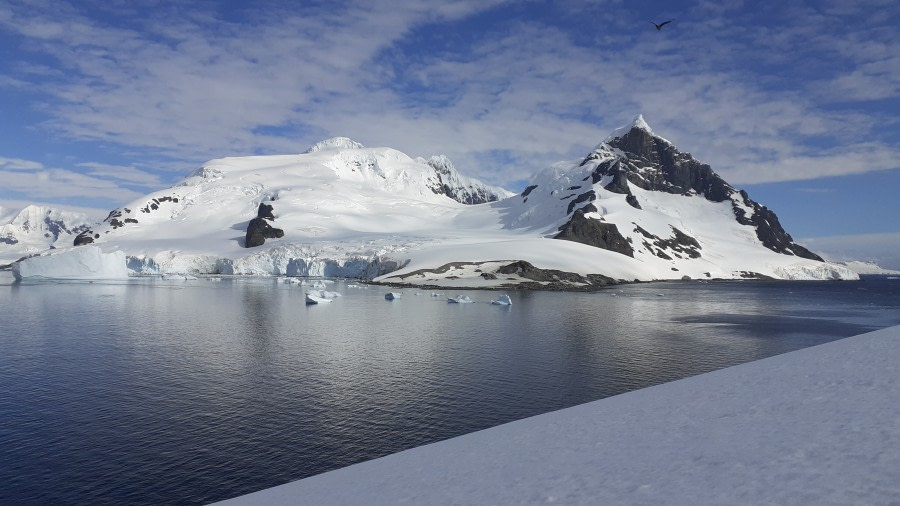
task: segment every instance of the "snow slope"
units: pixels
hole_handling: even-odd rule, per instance
[[[89,227],[93,222],[85,214],[42,206],[30,205],[18,211],[0,208],[0,265],[12,263],[20,258],[47,250],[51,247],[70,246],[76,235]]]
[[[894,327],[576,406],[413,449],[218,503],[223,505],[280,504],[568,504],[820,504],[895,504],[900,494],[900,373],[893,358],[900,354],[900,327]]]
[[[855,272],[823,262],[790,240],[771,213],[722,181],[715,184],[728,190],[727,198],[715,199],[699,190],[675,191],[683,174],[664,175],[665,163],[655,158],[677,152],[669,142],[655,136],[641,117],[593,150],[584,161],[558,164],[540,173],[520,196],[460,175],[446,157],[413,158],[391,148],[367,148],[347,138],[327,139],[298,155],[227,158],[210,161],[179,184],[116,209],[102,223],[79,235],[77,242],[100,244],[106,252],[124,251],[131,272],[149,273],[349,276],[401,284],[496,287],[515,285],[537,288],[579,288],[619,281],[694,278],[856,279]],[[284,233],[252,248],[244,248],[247,226],[257,218]],[[620,166],[637,167],[637,177],[655,178],[652,185],[630,185],[615,172]],[[658,146],[645,161],[626,151],[636,140]],[[698,163],[678,152],[678,160],[693,170]],[[272,216],[262,218],[260,204],[272,205]],[[599,236],[610,237],[613,245],[590,243]],[[553,240],[564,228],[570,240]],[[704,165],[704,178],[714,173]]]

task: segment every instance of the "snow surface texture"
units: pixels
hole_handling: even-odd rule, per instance
[[[391,148],[367,148],[345,137],[319,142],[304,154],[226,158],[210,161],[176,186],[135,201],[111,212],[105,221],[82,235],[85,240],[127,252],[129,269],[136,274],[228,274],[353,277],[398,284],[498,288],[525,284],[537,288],[563,284],[565,289],[594,285],[591,279],[556,281],[567,272],[583,276],[601,274],[613,281],[767,277],[783,279],[857,279],[857,275],[847,268],[774,251],[764,246],[753,227],[736,221],[736,209],[750,222],[757,210],[738,197],[717,203],[695,193],[674,194],[631,187],[628,195],[607,190],[608,179],[593,181],[591,172],[601,163],[622,156],[622,152],[603,142],[582,162],[560,163],[538,174],[527,191],[520,196],[460,175],[445,156],[413,159]],[[630,255],[570,240],[551,239],[582,210],[587,223],[600,227],[616,226],[633,251]],[[262,203],[273,206],[272,226],[284,230],[284,237],[267,240],[262,246],[244,248],[245,231]],[[503,267],[515,261],[527,261],[543,273],[517,271],[500,275]],[[621,132],[653,132],[641,117]]]
[[[92,222],[85,214],[61,210],[43,206],[30,205],[17,212],[11,210],[0,208],[0,265],[9,264],[23,257],[43,252],[52,247],[66,247],[71,246],[75,236],[90,226]]]
[[[126,255],[121,251],[114,251],[110,253],[103,253],[99,247],[93,246],[85,246],[64,250],[53,251],[45,255],[31,257],[13,264],[12,269],[13,274],[17,280],[30,279],[124,279],[128,277],[128,271],[126,267]]]
[[[900,496],[900,374],[894,360],[900,353],[900,327],[894,327],[549,413],[413,449],[222,502],[229,505],[258,504],[430,504],[798,504],[839,505],[852,504],[895,504]]]

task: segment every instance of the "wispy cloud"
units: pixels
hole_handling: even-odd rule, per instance
[[[43,165],[38,162],[13,158],[0,157],[0,170],[30,171],[43,169]]]
[[[161,183],[159,176],[138,169],[132,166],[121,166],[105,164],[93,162],[87,162],[76,165],[88,169],[88,175],[99,178],[107,178],[146,187],[153,188],[159,187]]]
[[[87,199],[110,202],[110,207],[121,200],[131,200],[143,194],[127,188],[108,178],[83,174],[69,169],[45,167],[39,163],[31,161],[14,159],[12,164],[3,163],[11,159],[0,157],[0,179],[6,192],[28,196],[34,199],[63,199],[70,200]]]
[[[609,132],[641,111],[657,131],[739,184],[808,179],[898,168],[897,138],[879,130],[896,112],[868,108],[874,100],[898,100],[900,40],[891,20],[900,14],[897,4],[877,1],[851,6],[836,1],[809,6],[784,3],[757,10],[742,2],[699,2],[672,14],[676,22],[657,33],[640,10],[628,2],[511,2],[407,0],[300,5],[226,13],[201,6],[118,4],[113,7],[11,2],[0,8],[0,29],[18,35],[36,60],[13,64],[0,79],[0,87],[29,82],[41,84],[37,103],[48,119],[42,126],[66,138],[94,141],[191,163],[226,155],[300,152],[320,138],[345,134],[370,145],[394,146],[413,155],[448,154],[462,170],[497,184],[519,181],[554,161],[582,156]],[[152,175],[126,163],[125,170],[82,165],[88,178],[153,185]]]

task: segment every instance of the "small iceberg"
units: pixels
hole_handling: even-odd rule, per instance
[[[491,301],[491,305],[511,306],[512,302],[510,298],[507,294],[502,294],[498,299]]]
[[[431,297],[440,297],[444,295],[443,293],[436,293],[432,292],[431,295]]]
[[[64,250],[53,250],[43,255],[26,258],[13,263],[11,268],[14,278],[18,281],[31,278],[82,280],[107,279],[128,279],[125,253],[121,251],[115,251],[104,254],[98,246],[81,246]]]
[[[328,303],[332,302],[336,298],[341,297],[341,294],[337,292],[326,291],[322,290],[313,290],[306,293],[306,304],[310,305],[322,303]]]
[[[387,292],[389,293],[385,294],[385,299],[388,300],[393,300],[398,299],[402,297],[402,294],[398,292]]]
[[[460,304],[465,303],[473,303],[474,301],[470,298],[468,296],[462,295],[456,295],[458,296],[448,298],[447,301],[449,303],[458,303]]]
[[[317,295],[311,293],[307,293],[305,299],[306,305],[313,305],[321,303],[328,303],[332,302],[332,299],[328,299],[320,297]]]

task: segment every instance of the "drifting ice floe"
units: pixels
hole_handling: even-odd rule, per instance
[[[326,299],[318,296],[311,293],[307,293],[305,299],[306,305],[312,305],[322,303],[328,303],[332,302],[332,299]]]
[[[491,304],[496,305],[511,306],[512,304],[511,300],[509,296],[505,294],[502,294],[498,299],[491,301]]]
[[[341,297],[340,293],[336,292],[320,290],[312,290],[306,293],[306,304],[309,305],[321,303],[329,303],[336,298]]]
[[[387,292],[389,293],[385,294],[385,299],[388,300],[394,300],[402,297],[402,294],[398,292]]]
[[[468,296],[462,295],[456,295],[458,296],[448,298],[447,301],[449,303],[473,303],[474,301],[470,298]]]

